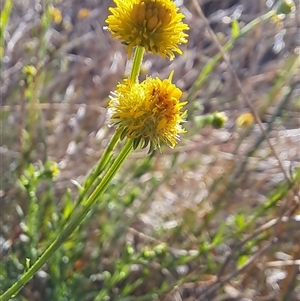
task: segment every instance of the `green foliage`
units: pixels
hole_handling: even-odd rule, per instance
[[[164,300],[175,289],[191,283],[203,283],[206,276],[217,275],[221,279],[248,265],[252,259],[269,241],[284,240],[292,225],[292,217],[295,212],[293,200],[299,189],[300,168],[294,168],[289,179],[284,178],[275,187],[271,185],[264,189],[263,197],[250,204],[243,202],[233,205],[232,196],[241,193],[241,178],[246,172],[245,167],[259,150],[265,139],[264,134],[256,135],[254,142],[249,143],[243,160],[239,157],[240,146],[249,138],[253,127],[241,135],[232,154],[238,158],[235,166],[226,168],[217,179],[210,176],[210,172],[201,174],[208,179],[207,194],[201,195],[201,201],[190,204],[185,204],[185,196],[202,189],[191,177],[183,180],[192,182],[189,191],[172,199],[172,206],[178,206],[177,213],[166,206],[166,213],[161,216],[152,214],[150,218],[152,223],[143,220],[143,215],[147,215],[157,196],[165,192],[166,187],[173,187],[180,184],[184,175],[203,166],[211,164],[212,171],[215,167],[211,162],[205,163],[205,149],[195,157],[186,156],[183,161],[179,150],[164,156],[158,152],[141,153],[124,167],[95,205],[84,221],[64,242],[32,280],[11,300],[18,301],[28,300],[109,301],[137,301]],[[29,269],[69,221],[72,214],[84,206],[89,194],[103,176],[109,164],[116,158],[104,153],[102,162],[92,170],[83,186],[74,178],[71,185],[59,192],[59,165],[48,155],[47,132],[40,105],[44,99],[43,90],[55,72],[47,62],[65,64],[65,57],[51,56],[46,37],[54,22],[48,9],[44,8],[39,26],[32,29],[32,35],[39,39],[36,61],[24,65],[22,69],[23,85],[11,98],[12,105],[16,104],[16,100],[26,99],[28,108],[18,137],[19,147],[17,154],[9,164],[11,173],[3,175],[1,190],[15,191],[4,206],[0,225],[1,237],[0,294],[4,292],[25,272]],[[299,59],[290,54],[272,83],[272,87],[261,97],[261,104],[266,110],[270,108],[275,98],[280,96],[284,99],[266,114],[266,133],[270,132],[276,120],[280,124],[290,116],[283,114],[284,109],[291,101],[296,85],[292,80],[299,68]],[[191,129],[186,139],[195,140],[199,131],[210,125],[216,129],[224,128],[227,119],[225,113],[216,111],[200,116],[194,113],[202,110],[202,99],[196,99],[196,94],[208,82],[223,56],[218,52],[207,61],[187,94],[187,98],[190,102],[188,119]],[[230,37],[223,47],[224,52],[231,50],[239,40],[264,20],[270,19],[275,12],[270,12],[242,28],[237,20],[232,21]],[[9,119],[9,111],[2,110],[0,115],[2,138],[7,145],[12,145],[15,139],[9,129],[2,128],[2,123]],[[1,39],[3,39],[12,9],[12,1],[6,1],[1,14]],[[277,251],[289,253],[290,249],[288,243],[270,253],[268,261],[273,261]],[[282,1],[277,12],[288,13],[292,10],[287,1]],[[235,278],[241,284],[246,274],[236,273]],[[216,290],[220,294],[224,292],[221,284]],[[179,198],[180,206],[174,204]],[[282,216],[290,218],[287,223]],[[197,194],[190,197],[197,199]],[[171,197],[166,193],[165,198]],[[279,230],[274,229],[277,224]]]
[[[11,12],[13,5],[13,1],[11,0],[7,0],[4,2],[4,6],[0,13],[0,25],[1,23],[0,32],[0,59],[2,59],[4,51],[3,45],[4,39],[5,30],[10,17]]]

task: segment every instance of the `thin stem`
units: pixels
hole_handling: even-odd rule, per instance
[[[120,132],[121,131],[117,130],[112,137],[108,145],[102,155],[97,165],[92,171],[85,181],[83,186],[83,190],[81,193],[81,199],[91,187],[92,185],[105,169],[112,156],[112,152],[114,149],[119,140],[120,136]]]
[[[112,153],[115,147],[119,140],[120,135],[120,131],[118,130],[117,130],[112,137],[108,145],[102,155],[97,165],[89,174],[84,182],[83,187],[75,203],[71,212],[68,216],[62,223],[60,227],[64,227],[64,226],[69,220],[73,213],[79,205],[79,204],[83,202],[86,197],[87,194],[92,186],[95,185],[100,184],[96,182],[97,179],[105,169],[112,156]],[[101,180],[99,178],[98,182]]]
[[[202,70],[197,79],[190,90],[187,97],[187,101],[191,101],[193,99],[196,92],[203,83],[209,78],[208,76],[219,61],[221,60],[222,56],[221,52],[218,52],[217,54],[208,61]],[[271,19],[275,14],[276,16],[276,12],[272,10],[265,14],[257,18],[250,22],[241,29],[238,36],[236,37],[232,37],[223,47],[223,52],[227,52],[229,50],[233,47],[236,40],[240,38],[246,34],[262,22]]]
[[[263,15],[258,17],[250,22],[241,29],[238,37],[237,38],[237,39],[242,36],[249,32],[251,30],[255,27],[262,22],[270,19],[276,15],[277,15],[275,11],[273,10],[270,11]]]
[[[144,53],[144,48],[140,46],[137,46],[135,50],[132,67],[129,78],[132,82],[136,82],[138,81],[138,77],[140,72],[142,62]]]
[[[110,168],[104,176],[100,183],[86,201],[82,205],[82,209],[72,216],[68,225],[61,231],[57,237],[49,246],[37,261],[33,264],[31,268],[27,271],[4,293],[0,297],[0,301],[5,301],[9,300],[12,296],[16,295],[23,286],[30,281],[30,280],[34,275],[47,261],[62,244],[69,236],[79,225],[84,219],[92,207],[99,199],[99,198],[107,188],[109,184],[120,168],[130,153],[132,149],[132,140],[128,140],[116,159],[113,163]]]
[[[99,184],[95,189],[91,195],[89,197],[83,204],[83,206],[92,206],[100,195],[106,190],[110,182],[120,168],[131,151],[132,149],[132,141],[131,139],[127,141],[127,142],[114,162]]]

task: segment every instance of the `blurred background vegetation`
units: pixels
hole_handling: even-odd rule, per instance
[[[299,112],[300,108],[299,45],[299,2],[292,13],[258,23],[252,30],[235,41],[240,29],[271,10],[274,0],[186,0],[177,1],[190,27],[189,43],[182,47],[184,54],[171,62],[147,54],[145,58],[141,80],[151,73],[165,79],[175,69],[174,81],[184,92],[183,100],[188,99],[188,131],[174,150],[166,149],[148,156],[146,151],[135,151],[86,220],[34,278],[11,300],[126,301],[136,300],[187,301],[246,301],[300,300],[299,260],[300,214],[299,205],[300,151]],[[109,93],[126,74],[126,55],[122,46],[103,30],[109,7],[113,5],[111,0],[18,1],[1,1],[1,124],[0,285],[2,294],[37,258],[61,229],[63,220],[70,212],[78,192],[78,186],[100,157],[113,131],[106,124],[106,107]],[[227,113],[228,121],[221,130],[209,124],[215,111]],[[228,51],[229,65],[221,57],[218,45],[232,45]],[[261,120],[266,136],[253,118],[249,102]],[[201,14],[197,3],[201,5],[205,18]],[[214,33],[208,30],[207,21]]]

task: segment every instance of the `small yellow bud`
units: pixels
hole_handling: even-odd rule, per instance
[[[51,5],[48,9],[48,11],[53,22],[57,24],[60,24],[62,21],[62,15],[60,10],[52,6]]]
[[[84,19],[89,17],[91,13],[89,9],[83,8],[79,10],[77,14],[77,17],[80,19]]]
[[[214,128],[219,129],[225,126],[226,123],[228,119],[225,113],[223,112],[216,112],[212,114],[212,120],[211,124]]]
[[[236,125],[241,128],[246,128],[250,126],[254,123],[254,118],[252,114],[250,113],[246,113],[242,114],[238,117],[236,121]]]
[[[26,65],[28,66],[24,66],[22,70],[25,75],[34,76],[36,75],[37,71],[35,67],[31,65]]]
[[[290,0],[282,0],[278,7],[277,8],[276,13],[279,14],[286,14],[284,15],[290,14],[290,13],[295,11],[295,5],[294,1]]]

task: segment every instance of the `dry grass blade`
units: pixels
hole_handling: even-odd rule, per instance
[[[198,14],[204,21],[206,27],[211,37],[221,54],[223,59],[226,63],[228,68],[232,74],[235,81],[238,87],[243,98],[247,104],[256,120],[258,124],[260,129],[264,136],[274,156],[277,160],[279,166],[287,181],[291,182],[290,176],[289,176],[284,168],[280,158],[279,157],[266,132],[265,131],[260,118],[257,112],[253,106],[248,96],[245,92],[240,81],[235,72],[227,55],[223,50],[222,46],[214,32],[211,28],[209,22],[205,16],[199,4],[196,0],[192,0]],[[299,57],[297,65],[300,63],[300,59]]]

